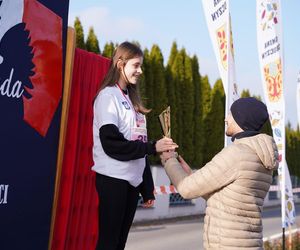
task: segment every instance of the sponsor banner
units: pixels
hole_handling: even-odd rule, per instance
[[[289,224],[293,224],[295,219],[294,215],[295,213],[290,178],[287,165],[285,162],[285,115],[284,88],[284,69],[282,31],[281,5],[279,0],[257,0],[257,40],[261,74],[265,100],[268,108],[274,139],[277,145],[279,154],[279,165],[278,174],[281,187],[282,205],[282,227],[285,227]]]
[[[229,10],[229,0],[202,0],[203,7],[210,36],[215,54],[217,61],[218,67],[222,81],[224,90],[226,96],[225,117],[228,113],[231,105],[235,100],[239,98],[238,91],[235,74],[235,70],[234,53],[232,31],[231,26],[231,22]],[[230,138],[225,137],[225,146],[230,142]]]
[[[0,5],[0,114],[1,118],[0,129],[1,136],[0,145],[1,156],[0,171],[0,218],[1,224],[0,235],[1,249],[29,249],[36,250],[47,249],[48,245],[56,169],[63,83],[64,56],[68,13],[68,1],[48,0],[1,0]]]

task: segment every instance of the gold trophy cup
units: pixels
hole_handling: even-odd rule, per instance
[[[165,136],[169,138],[171,138],[171,123],[170,110],[170,106],[169,106],[159,115],[159,119],[161,126],[164,137]]]

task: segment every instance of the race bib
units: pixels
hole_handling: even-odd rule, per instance
[[[131,129],[131,140],[139,140],[145,142],[149,141],[148,140],[147,135],[147,130],[148,129],[139,127],[135,127]]]
[[[136,126],[140,128],[146,128],[146,120],[144,115],[140,113],[137,112],[136,115]]]

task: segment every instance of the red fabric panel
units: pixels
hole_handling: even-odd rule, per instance
[[[80,49],[76,49],[75,54],[73,72],[73,77],[69,110],[68,124],[65,144],[65,148],[60,185],[60,190],[57,208],[57,213],[54,230],[52,246],[52,250],[94,250],[96,244],[98,233],[98,199],[95,187],[95,174],[90,170],[93,164],[92,155],[92,147],[93,143],[92,132],[93,108],[93,100],[100,84],[106,73],[109,67],[110,60],[101,56]]]
[[[62,18],[58,16],[53,12],[37,1],[27,0],[24,3],[24,10],[23,21],[26,25],[26,30],[30,31],[30,45],[34,54],[33,60],[34,66],[34,75],[30,77],[30,79],[34,87],[33,89],[26,88],[26,91],[30,93],[33,98],[28,99],[23,96],[24,106],[24,120],[32,127],[45,137],[61,98],[62,92],[62,65],[63,61],[62,54]]]

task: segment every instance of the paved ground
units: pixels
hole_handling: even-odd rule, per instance
[[[198,217],[194,217],[184,220],[162,221],[155,224],[141,225],[132,227],[129,236],[126,248],[126,250],[198,250],[202,249],[202,240],[203,218],[199,216]],[[265,210],[263,214],[264,236],[267,237],[281,232],[281,217],[280,207],[274,207]],[[300,226],[300,216],[297,216],[296,224]],[[296,205],[296,211],[300,211],[300,205]]]

